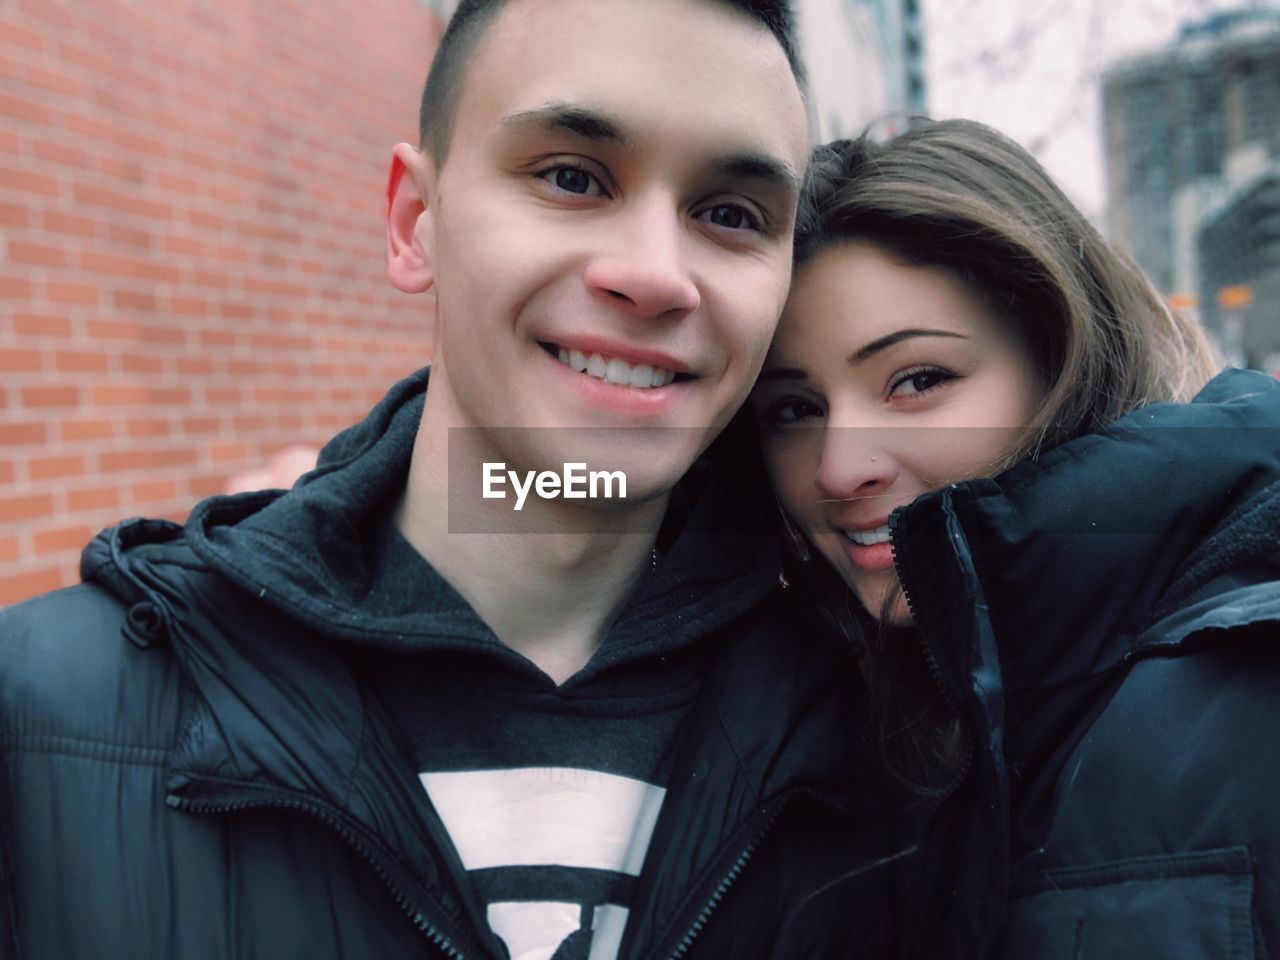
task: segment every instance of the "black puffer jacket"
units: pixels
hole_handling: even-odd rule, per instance
[[[1194,960],[1280,956],[1280,384],[1257,373],[1230,371],[1218,377],[1190,404],[1152,406],[992,479],[940,489],[890,520],[900,572],[938,679],[964,719],[968,734],[965,772],[945,800],[915,807],[909,834],[921,847],[900,878],[906,902],[901,956],[938,958],[1004,957],[1021,960]]]
[[[354,665],[353,651],[421,649],[497,641],[461,599],[445,590],[438,608],[400,619],[372,620],[361,607],[370,513],[404,478],[426,382],[422,375],[400,384],[364,424],[333,441],[317,470],[293,490],[215,499],[198,507],[187,526],[132,520],[99,536],[84,554],[84,585],[0,611],[0,956],[7,958],[289,958],[503,957],[506,949],[491,933],[394,727]],[[689,517],[608,637],[599,670],[684,644],[705,645],[708,665],[633,903],[621,957],[843,957],[848,942],[862,942],[872,958],[885,940],[885,869],[867,868],[885,854],[883,823],[848,758],[853,719],[841,694],[849,671],[836,651],[780,622],[766,599],[774,574],[754,546],[708,532],[743,508],[737,483],[721,490],[713,477],[691,480]]]

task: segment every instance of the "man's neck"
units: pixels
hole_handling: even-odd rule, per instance
[[[396,513],[397,526],[408,542],[463,596],[503,642],[526,657],[559,685],[583,667],[598,647],[619,608],[649,566],[667,497],[607,510],[578,507],[529,496],[518,513],[509,500],[482,500],[476,491],[451,490],[447,430],[434,429],[427,410],[415,444],[406,491]]]

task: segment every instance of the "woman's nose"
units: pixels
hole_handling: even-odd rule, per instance
[[[877,495],[890,485],[897,473],[896,458],[892,455],[891,433],[882,428],[840,425],[828,425],[825,435],[822,456],[815,478],[815,484],[825,500],[849,500]]]

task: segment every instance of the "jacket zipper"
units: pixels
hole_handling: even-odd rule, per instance
[[[452,960],[466,960],[465,956],[446,934],[436,928],[415,908],[383,865],[381,855],[345,826],[341,820],[322,807],[295,798],[275,797],[269,799],[259,798],[219,803],[195,801],[171,795],[166,799],[169,806],[189,812],[205,814],[224,814],[253,809],[280,809],[304,814],[316,820],[335,833],[366,860],[391,894],[397,906],[423,935]]]
[[[683,936],[669,955],[669,960],[681,960],[691,948],[697,937],[705,927],[717,907],[778,820],[782,812],[793,797],[803,794],[811,795],[822,802],[839,807],[835,803],[816,791],[805,788],[797,788],[778,799],[771,810],[766,814],[760,827],[742,849],[732,865],[724,874]]]
[[[917,625],[919,644],[931,677],[960,722],[964,751],[959,769],[945,789],[934,801],[928,813],[916,845],[921,854],[921,869],[914,872],[908,891],[908,904],[918,904],[928,862],[929,839],[941,809],[957,791],[968,775],[972,766],[974,749],[973,737],[956,696],[945,680],[941,667],[920,623],[918,612],[903,574],[898,528],[891,531],[891,551],[896,575],[913,622]],[[909,923],[902,956],[912,958],[922,931],[922,923]]]
[[[703,929],[728,890],[741,873],[744,867],[754,854],[759,845],[778,818],[782,806],[781,803],[767,819],[755,837],[745,846],[732,866],[719,882],[693,922],[670,955],[670,960],[679,960],[687,954],[698,935]]]

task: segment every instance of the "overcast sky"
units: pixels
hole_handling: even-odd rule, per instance
[[[1101,226],[1105,205],[1105,181],[1102,158],[1099,75],[1115,59],[1160,48],[1174,39],[1181,24],[1221,10],[1245,7],[1278,8],[1279,0],[981,0],[924,0],[929,110],[934,117],[967,117],[990,123],[1032,150],[1093,221]]]

